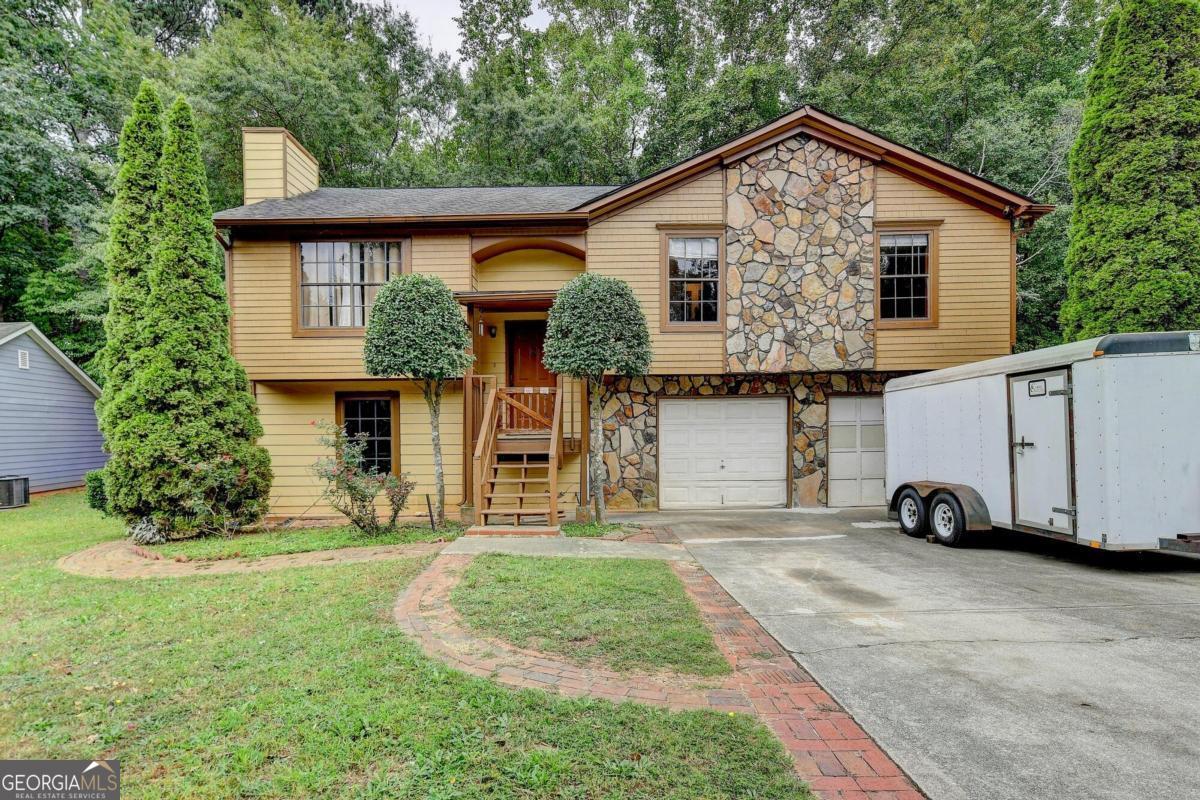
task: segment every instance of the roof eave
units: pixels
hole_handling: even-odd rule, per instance
[[[214,226],[228,228],[262,226],[366,225],[447,224],[482,222],[518,223],[525,222],[560,222],[587,221],[588,213],[580,211],[545,212],[449,215],[418,215],[331,217],[236,218],[213,215]]]

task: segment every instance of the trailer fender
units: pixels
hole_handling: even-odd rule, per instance
[[[889,515],[895,513],[899,496],[905,488],[913,488],[924,500],[939,491],[946,491],[954,495],[962,507],[967,519],[967,530],[978,531],[989,531],[993,527],[989,511],[981,495],[972,487],[961,484],[926,481],[914,481],[899,486],[889,502]]]

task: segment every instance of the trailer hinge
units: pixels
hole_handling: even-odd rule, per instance
[[[1052,507],[1052,513],[1068,516],[1074,518],[1076,515],[1076,511],[1075,507],[1059,508],[1061,507]]]
[[[1062,389],[1057,389],[1047,392],[1051,396],[1066,396],[1069,400],[1073,398],[1073,388],[1069,386]]]

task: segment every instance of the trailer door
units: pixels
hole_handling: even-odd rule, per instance
[[[1067,369],[1009,378],[1012,464],[1014,483],[1014,517],[1017,524],[1074,536],[1074,496],[1072,474],[1070,426],[1070,383]]]

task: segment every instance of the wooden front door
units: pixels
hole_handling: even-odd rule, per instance
[[[553,393],[537,393],[537,389],[555,387],[557,378],[542,364],[546,320],[510,320],[505,323],[505,333],[507,364],[507,383],[509,387],[536,390],[524,396],[525,404],[547,417],[553,414]],[[520,430],[535,427],[530,419],[515,409],[509,408],[509,429]]]

